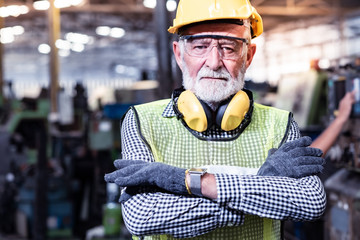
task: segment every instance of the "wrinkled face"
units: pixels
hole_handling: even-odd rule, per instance
[[[184,88],[190,90],[200,99],[209,103],[218,103],[234,94],[243,88],[244,84],[244,74],[251,62],[256,49],[255,44],[244,44],[240,40],[235,47],[231,44],[232,40],[231,37],[242,38],[250,40],[250,33],[249,28],[235,24],[223,23],[214,23],[208,24],[197,25],[187,29],[184,35],[208,35],[225,36],[225,39],[194,39],[199,41],[189,47],[189,44],[182,40],[173,43],[173,48],[177,62],[183,73],[183,82]],[[203,53],[206,46],[206,54],[192,54],[191,51]],[[230,54],[233,50],[238,51],[238,55]],[[241,45],[242,51],[238,50]]]

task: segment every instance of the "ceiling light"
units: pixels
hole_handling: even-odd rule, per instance
[[[90,37],[88,35],[84,34],[70,32],[65,35],[66,40],[70,41],[71,42],[84,44],[88,44],[90,41]]]
[[[13,32],[11,27],[8,27],[0,29],[0,39],[1,43],[6,44],[13,42],[15,40]]]
[[[71,47],[71,50],[75,52],[80,52],[84,51],[85,47],[83,44],[79,43],[73,43]]]
[[[82,0],[55,0],[54,4],[56,8],[64,8],[73,6],[77,6],[82,4],[85,2]],[[33,4],[34,9],[39,10],[46,10],[50,8],[50,2],[47,0],[38,0],[40,1],[35,1]]]
[[[144,0],[143,3],[144,6],[148,8],[155,8],[156,6],[156,0]]]
[[[39,10],[46,10],[50,8],[50,2],[46,0],[39,0],[41,1],[37,1],[33,3],[33,5],[34,9]]]
[[[59,39],[57,41],[56,39],[55,46],[59,49],[67,50],[71,49],[71,43],[65,40]]]
[[[38,51],[43,54],[47,54],[50,53],[51,49],[49,45],[47,44],[40,44],[38,47]]]
[[[71,1],[72,0],[55,0],[54,5],[56,8],[64,8],[72,6]]]
[[[110,36],[116,38],[120,38],[124,36],[125,34],[125,30],[122,28],[114,27],[116,28],[112,28],[110,32]]]
[[[19,5],[19,10],[20,14],[27,14],[29,12],[29,8],[27,6],[23,5],[21,5],[20,7]]]
[[[68,49],[60,49],[58,52],[59,56],[64,57],[68,57],[70,54],[70,50]]]
[[[84,0],[72,0],[71,4],[74,6],[78,6],[79,5],[84,4]]]
[[[19,6],[20,5],[9,5],[11,6],[1,7],[0,8],[0,17],[7,17],[11,16],[16,17],[22,14],[25,14],[29,12],[29,10],[27,6],[23,5]]]
[[[166,5],[168,11],[172,12],[176,10],[177,6],[177,2],[174,0],[167,0]]]
[[[107,26],[100,26],[96,28],[96,34],[103,36],[108,36],[110,34],[111,30],[111,28]]]
[[[1,34],[0,41],[2,44],[6,44],[11,43],[15,40],[14,35],[10,34]]]
[[[24,33],[24,28],[21,26],[15,26],[13,27],[8,27],[0,29],[0,39],[1,43],[5,44],[13,42],[15,39],[15,35],[20,35]]]
[[[20,26],[14,26],[13,28],[12,26],[12,31],[13,35],[20,35],[24,33],[25,32],[24,27]]]

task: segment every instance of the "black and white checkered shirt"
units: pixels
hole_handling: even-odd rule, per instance
[[[253,175],[237,175],[215,174],[217,185],[218,199],[212,200],[205,198],[183,196],[148,190],[134,196],[124,203],[122,209],[126,226],[133,235],[140,236],[167,234],[177,238],[187,238],[201,235],[223,226],[238,226],[243,224],[246,214],[256,215],[261,217],[282,220],[289,219],[302,221],[312,220],[321,216],[325,209],[326,199],[322,184],[318,177],[314,176],[297,179],[282,177],[268,177]],[[130,110],[126,115],[121,128],[122,154],[122,159],[133,159],[153,162],[154,158],[151,151],[143,141],[139,135],[133,111]],[[291,141],[301,137],[297,123],[291,118],[290,130],[286,141]],[[176,116],[170,103],[163,112],[163,117]],[[223,134],[219,132],[213,132],[209,134]]]

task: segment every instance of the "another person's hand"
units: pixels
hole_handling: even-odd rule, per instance
[[[295,178],[299,178],[311,175],[315,175],[323,170],[324,159],[322,157],[322,152],[320,149],[308,147],[312,142],[310,137],[302,137],[298,139],[284,144],[278,149],[273,149],[269,150],[269,155],[264,163],[258,171],[257,175],[266,176],[279,176]]]
[[[346,122],[349,117],[351,113],[352,106],[355,101],[355,91],[351,91],[353,92],[347,92],[345,96],[340,100],[337,115],[337,119],[342,122]]]

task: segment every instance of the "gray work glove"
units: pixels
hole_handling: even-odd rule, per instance
[[[138,187],[142,187],[146,186],[157,187],[170,192],[177,194],[188,195],[188,193],[185,184],[185,173],[186,169],[184,169],[157,162],[147,162],[139,160],[117,160],[113,163],[118,170],[111,173],[105,175],[105,181],[115,183],[122,187],[130,187],[121,195],[125,195],[119,201],[125,201],[132,196]]]
[[[284,144],[278,149],[270,149],[269,154],[265,162],[258,171],[257,175],[266,176],[281,176],[295,178],[299,178],[312,175],[319,173],[323,170],[324,159],[321,157],[323,153],[320,149],[308,147],[312,141],[310,137],[302,137],[298,139]]]

